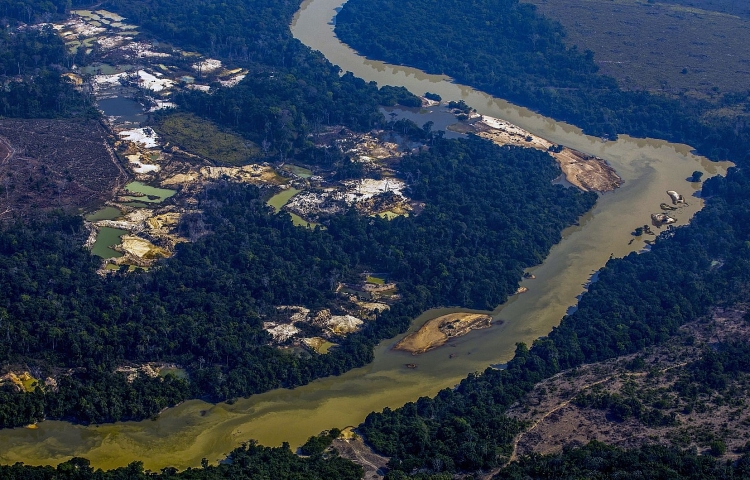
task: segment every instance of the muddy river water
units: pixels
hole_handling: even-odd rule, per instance
[[[456,384],[469,373],[484,370],[488,365],[507,361],[513,354],[515,342],[528,342],[548,333],[575,302],[591,275],[605,264],[611,255],[620,257],[644,247],[641,239],[629,244],[632,229],[650,222],[650,214],[659,211],[659,204],[668,201],[666,190],[677,190],[688,198],[688,206],[675,212],[679,224],[684,224],[703,204],[694,194],[698,187],[684,180],[696,169],[709,176],[724,173],[728,164],[713,163],[690,153],[690,147],[657,140],[623,137],[612,143],[583,135],[580,130],[456,84],[445,77],[427,75],[417,70],[366,60],[339,42],[332,33],[331,20],[343,0],[308,0],[303,4],[292,26],[293,35],[312,48],[321,51],[330,61],[368,81],[403,86],[420,95],[428,91],[440,94],[445,101],[463,99],[481,113],[503,118],[545,138],[606,159],[626,182],[619,190],[602,196],[593,210],[583,217],[579,225],[569,228],[543,264],[530,270],[537,278],[521,282],[530,291],[514,297],[491,314],[504,322],[487,329],[473,332],[443,347],[417,357],[390,349],[401,337],[384,341],[377,347],[374,363],[337,377],[323,379],[293,390],[277,390],[227,404],[214,405],[192,400],[163,413],[158,419],[98,426],[82,426],[56,421],[41,422],[36,429],[0,430],[0,459],[3,463],[54,464],[74,456],[87,456],[95,467],[116,467],[140,459],[148,469],[157,470],[169,464],[181,468],[199,465],[203,456],[214,463],[243,441],[253,438],[266,445],[278,445],[285,441],[294,446],[324,429],[359,424],[369,412],[397,406]],[[425,313],[412,324],[412,330],[431,318],[461,309],[440,309]],[[406,362],[418,365],[416,369],[405,368]]]

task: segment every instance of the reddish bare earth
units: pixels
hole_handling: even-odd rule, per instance
[[[127,181],[127,176],[107,142],[107,133],[99,123],[94,121],[48,120],[13,120],[1,119],[0,124],[0,219],[6,220],[15,217],[25,217],[49,210],[58,209],[73,211],[91,206],[110,198],[113,192]]]

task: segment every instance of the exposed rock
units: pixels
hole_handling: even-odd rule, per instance
[[[326,325],[331,332],[336,335],[344,335],[358,331],[364,322],[360,319],[351,315],[339,315],[335,316],[331,316]]]

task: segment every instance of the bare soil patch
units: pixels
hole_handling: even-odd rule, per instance
[[[492,319],[489,315],[465,313],[455,313],[438,317],[427,322],[418,330],[408,335],[397,344],[393,349],[410,352],[414,355],[418,355],[427,351],[444,345],[449,339],[467,334],[472,330],[490,327]]]
[[[113,193],[126,182],[127,176],[108,144],[106,130],[96,121],[48,120],[11,120],[3,119],[0,123],[0,137],[2,145],[0,149],[0,205],[1,219],[16,216],[25,217],[42,211],[60,208],[73,211],[100,203],[112,197]]]
[[[365,472],[363,478],[365,480],[371,480],[383,478],[387,471],[386,465],[390,459],[384,456],[376,454],[365,442],[361,436],[353,432],[351,428],[346,428],[341,436],[333,441],[332,446],[339,452],[340,456],[356,463],[363,467]]]
[[[622,181],[613,168],[602,159],[584,153],[564,146],[560,152],[549,152],[556,159],[568,182],[586,191],[592,191],[603,192],[612,191],[621,186]]]

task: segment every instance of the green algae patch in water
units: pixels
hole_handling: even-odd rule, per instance
[[[176,194],[176,190],[172,190],[149,186],[141,182],[135,181],[126,185],[125,188],[130,192],[143,194],[143,196],[134,196],[126,197],[128,200],[136,202],[159,203]]]
[[[266,203],[274,209],[276,213],[280,212],[282,207],[288,203],[300,190],[290,187],[271,197]],[[292,223],[296,226],[300,226],[310,228],[314,228],[320,224],[312,222],[308,222],[295,213],[288,212],[292,219]]]
[[[91,253],[104,259],[122,257],[122,253],[112,249],[111,247],[119,244],[122,236],[128,234],[127,230],[118,229],[109,227],[101,227],[99,231],[95,242],[91,249]]]
[[[312,177],[312,171],[309,169],[295,165],[288,164],[283,167],[283,169],[288,171],[292,173],[301,178],[306,179]]]
[[[122,212],[118,208],[110,206],[108,206],[89,214],[84,217],[88,221],[113,220],[117,218],[122,216]]]

